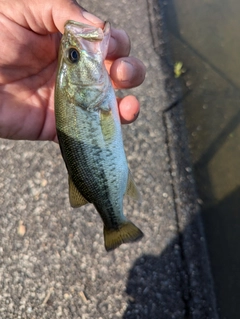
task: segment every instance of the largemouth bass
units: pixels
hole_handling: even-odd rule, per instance
[[[107,53],[110,36],[110,26],[107,21],[103,29],[69,20],[65,25],[64,34],[61,41],[59,53],[59,61],[55,92],[55,110],[57,134],[62,155],[66,165],[69,177],[69,199],[72,207],[79,207],[89,203],[93,204],[103,220],[104,226],[104,235],[105,247],[107,251],[114,249],[123,243],[133,242],[141,238],[144,234],[134,224],[127,220],[123,213],[123,198],[126,194],[138,200],[140,196],[129,170],[124,150],[118,108],[114,90],[104,64]]]

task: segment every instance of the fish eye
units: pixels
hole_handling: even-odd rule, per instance
[[[77,49],[73,48],[70,48],[68,52],[68,59],[71,61],[69,62],[76,63],[79,61],[80,57],[80,55]]]

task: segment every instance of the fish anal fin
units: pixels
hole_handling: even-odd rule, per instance
[[[109,251],[113,250],[119,246],[124,243],[128,243],[137,241],[141,239],[144,235],[142,231],[131,222],[129,221],[125,221],[117,230],[115,229],[108,229],[104,226],[104,234],[105,248],[108,252]]]
[[[82,195],[78,190],[72,180],[70,176],[69,177],[69,196],[70,204],[73,208],[80,207],[88,203],[88,202]]]
[[[131,173],[129,169],[128,178],[128,179],[126,191],[126,195],[127,195],[133,199],[139,202],[141,202],[141,195],[134,181]]]

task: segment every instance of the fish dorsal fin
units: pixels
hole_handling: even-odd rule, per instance
[[[88,202],[82,195],[78,190],[72,180],[70,176],[69,175],[68,181],[69,179],[69,196],[70,204],[73,208],[80,207],[88,203]]]
[[[125,194],[132,198],[133,199],[139,202],[141,202],[141,195],[134,181],[131,173],[129,169],[128,178],[128,180],[126,192]]]

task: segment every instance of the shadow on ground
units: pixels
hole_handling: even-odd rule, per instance
[[[190,250],[196,248],[196,255],[201,254],[202,247],[205,245],[203,237],[199,238],[200,232],[198,233],[199,227],[195,226],[199,224],[199,214],[192,221],[186,229],[172,240],[163,252],[158,256],[148,255],[144,255],[136,261],[129,274],[126,291],[129,297],[128,306],[123,317],[125,319],[144,319],[148,318],[155,319],[159,318],[164,319],[175,318],[188,319],[192,318],[196,319],[205,318],[216,318],[215,299],[212,289],[212,282],[206,274],[209,274],[208,267],[208,261],[205,254],[189,262],[188,251],[185,251],[184,244],[185,231],[188,237],[190,231],[198,243],[195,247],[191,247]]]

